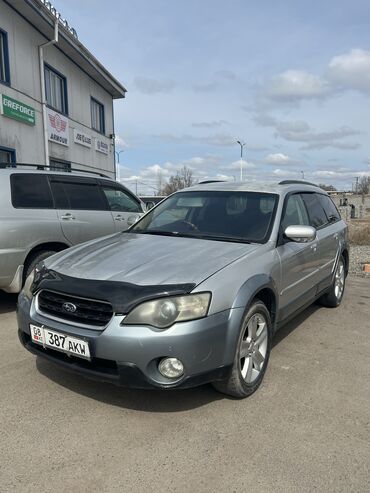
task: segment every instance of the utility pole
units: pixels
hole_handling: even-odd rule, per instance
[[[240,146],[240,152],[241,150],[240,159],[240,181],[243,181],[243,151],[245,144],[246,146],[245,142],[244,142],[237,140],[237,142]]]
[[[302,169],[301,172],[303,181],[305,179],[304,172]]]

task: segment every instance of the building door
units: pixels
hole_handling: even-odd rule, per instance
[[[14,149],[7,148],[5,147],[0,147],[0,164],[9,164],[16,163],[16,153]]]

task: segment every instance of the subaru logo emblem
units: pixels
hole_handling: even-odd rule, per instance
[[[75,304],[68,302],[64,302],[62,306],[62,309],[67,312],[72,313],[76,312],[77,308]]]

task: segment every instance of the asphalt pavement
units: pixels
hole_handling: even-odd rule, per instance
[[[0,293],[0,492],[8,492],[157,492],[301,492],[370,492],[370,279],[350,278],[342,305],[336,310],[313,305],[277,334],[264,384],[253,396],[243,401],[233,400],[216,393],[210,385],[190,390],[165,392],[128,390],[95,382],[67,373],[27,352],[18,342],[15,312],[16,297]]]

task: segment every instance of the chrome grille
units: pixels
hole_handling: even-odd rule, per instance
[[[62,319],[74,323],[99,327],[105,327],[113,316],[113,309],[111,304],[103,301],[88,299],[47,290],[42,290],[37,296],[37,308],[42,314],[49,315],[55,318]]]

